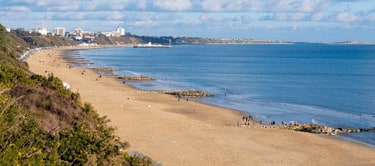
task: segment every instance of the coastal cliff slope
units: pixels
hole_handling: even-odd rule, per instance
[[[119,137],[114,134],[114,128],[108,125],[109,120],[105,117],[99,116],[92,106],[88,103],[81,102],[80,94],[71,91],[63,86],[63,82],[51,73],[47,76],[43,76],[35,74],[29,71],[27,63],[17,60],[19,55],[30,48],[38,46],[64,46],[75,45],[76,43],[57,37],[49,37],[27,36],[15,33],[8,33],[2,25],[0,25],[0,143],[0,165],[81,165],[85,164],[92,165],[151,165],[153,161],[149,158],[131,155],[123,151],[130,146],[126,141],[120,141]]]

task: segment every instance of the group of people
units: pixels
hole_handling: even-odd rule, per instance
[[[248,115],[250,116],[243,116],[243,120],[245,125],[250,125],[250,122],[254,123],[252,115]]]
[[[244,122],[245,125],[250,125],[250,123],[251,121],[254,125],[255,120],[254,122],[254,119],[252,115],[247,115],[249,116],[243,116],[242,118]],[[270,122],[269,125],[276,125],[276,123],[274,120]],[[264,123],[260,120],[259,123],[261,125]],[[284,124],[284,122],[281,123]]]

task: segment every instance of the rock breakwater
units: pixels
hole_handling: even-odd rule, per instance
[[[142,75],[137,75],[139,76],[115,76],[117,79],[129,81],[149,81],[156,80],[156,79],[151,77]]]
[[[96,72],[112,72],[118,70],[115,68],[103,67],[105,68],[87,68],[90,69]]]
[[[315,124],[286,124],[278,126],[283,129],[287,129],[296,131],[307,132],[316,134],[320,134],[335,135],[343,133],[349,133],[368,132],[375,132],[375,127],[373,128],[335,128],[327,126]]]
[[[215,95],[206,92],[194,90],[188,90],[186,91],[160,91],[160,93],[169,94],[169,95],[173,95],[179,98],[184,97],[193,98],[206,97],[210,97]]]

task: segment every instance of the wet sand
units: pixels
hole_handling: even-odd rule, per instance
[[[201,103],[183,100],[179,101],[174,97],[169,95],[138,90],[122,83],[112,77],[103,77],[99,78],[98,74],[91,70],[79,68],[69,68],[67,62],[61,57],[66,49],[52,49],[39,52],[30,57],[28,61],[31,71],[45,76],[50,72],[64,81],[70,84],[72,91],[78,91],[81,95],[82,101],[91,103],[101,116],[106,116],[111,120],[110,124],[117,129],[116,134],[131,144],[129,151],[138,151],[152,158],[163,165],[266,165],[375,165],[375,149],[358,144],[335,139],[329,136],[324,136],[286,130],[255,127],[236,127],[237,120],[242,122],[242,114],[237,111]]]

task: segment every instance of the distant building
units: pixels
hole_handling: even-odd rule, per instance
[[[84,31],[80,28],[76,28],[74,31],[74,34],[77,35],[81,35]]]
[[[121,27],[117,27],[115,31],[114,31],[109,35],[116,37],[124,36],[125,34],[125,29]]]
[[[115,31],[111,32],[100,32],[101,35],[105,35],[107,37],[117,37],[124,36],[126,34],[125,29],[121,27],[117,27]]]
[[[81,36],[77,35],[72,37],[74,38],[72,39],[79,41],[80,41],[84,38]]]
[[[109,37],[114,36],[114,33],[112,32],[101,32],[101,34],[107,36],[105,37]]]
[[[121,27],[117,27],[119,28],[116,28],[116,33],[120,35],[120,36],[124,36],[125,34],[125,29]]]
[[[48,32],[49,31],[45,28],[36,28],[35,31],[36,32],[44,36],[46,36]]]
[[[59,27],[55,28],[54,31],[55,35],[64,37],[65,35],[65,28]]]
[[[6,31],[9,32],[12,30],[10,28],[6,28]]]

